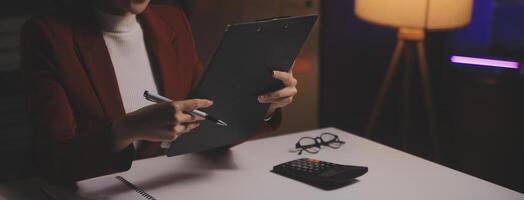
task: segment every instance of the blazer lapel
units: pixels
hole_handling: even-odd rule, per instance
[[[73,29],[75,41],[80,59],[90,77],[91,84],[93,87],[108,119],[113,121],[119,118],[125,114],[113,65],[101,32],[93,19],[95,19],[91,13],[91,16],[76,24]],[[184,83],[184,77],[180,67],[177,66],[176,51],[173,46],[176,41],[176,32],[169,27],[152,9],[148,8],[138,16],[143,28],[145,42],[148,48],[153,69],[159,92],[165,96],[174,100],[181,100],[186,98],[187,92],[180,89],[180,85]]]
[[[169,27],[158,14],[148,7],[143,13],[139,15],[143,29],[145,42],[149,49],[151,63],[156,76],[158,89],[160,93],[169,98],[175,100],[185,99],[187,91],[181,90],[184,77],[181,68],[178,64],[176,56],[176,51],[173,45],[176,41],[176,32]]]
[[[73,29],[75,42],[76,42],[79,58],[90,78],[91,83],[102,106],[108,119],[112,122],[125,114],[118,86],[112,62],[102,35],[95,23],[91,20],[85,20],[85,23],[77,23]],[[89,19],[96,19],[92,17]]]

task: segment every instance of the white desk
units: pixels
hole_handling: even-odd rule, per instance
[[[247,199],[324,199],[328,200],[347,199],[362,199],[371,200],[375,199],[428,200],[468,200],[524,200],[524,194],[519,193],[494,184],[405,153],[334,128],[323,129],[247,142],[232,148],[230,153],[220,156],[208,156],[192,154],[169,158],[159,157],[134,162],[130,171],[87,180],[78,183],[80,193],[89,198],[130,199],[136,196],[135,192],[114,179],[119,174],[157,199],[222,199],[226,200]],[[343,164],[369,166],[369,172],[358,179],[359,181],[348,186],[329,191],[322,190],[269,172],[273,166],[300,157],[308,157]],[[288,151],[301,136],[317,136],[323,132],[330,132],[338,135],[346,144],[339,149],[324,148],[317,154],[299,156]]]

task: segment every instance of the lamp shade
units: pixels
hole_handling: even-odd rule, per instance
[[[458,28],[467,25],[471,19],[471,15],[473,0],[355,0],[355,12],[358,17],[369,22],[382,25],[403,28],[413,28],[430,30],[449,29]]]

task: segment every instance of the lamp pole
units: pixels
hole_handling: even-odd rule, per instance
[[[400,28],[397,35],[398,40],[384,80],[380,89],[377,100],[373,108],[366,130],[366,137],[370,137],[374,130],[377,119],[381,111],[388,91],[389,91],[393,77],[396,73],[400,59],[403,57],[405,64],[406,62],[403,88],[404,92],[403,107],[404,122],[401,134],[403,147],[406,151],[408,147],[408,131],[410,124],[410,111],[409,106],[411,83],[411,70],[416,69],[411,66],[412,60],[411,53],[416,51],[416,57],[418,62],[420,79],[422,87],[429,126],[429,135],[431,138],[435,159],[440,160],[440,146],[437,128],[437,121],[436,114],[433,107],[431,87],[424,42],[425,37],[425,33],[423,29],[404,28]]]

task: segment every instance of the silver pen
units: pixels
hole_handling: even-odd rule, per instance
[[[213,117],[202,111],[196,109],[188,112],[188,113],[192,115],[201,117],[209,121],[211,121],[218,125],[223,126],[227,126],[227,123],[214,117]],[[146,100],[157,103],[169,102],[173,101],[172,100],[157,94],[151,93],[150,92],[146,90],[143,94]],[[171,143],[172,142],[162,142],[160,146],[164,149],[168,149],[170,147]]]
[[[223,126],[228,126],[228,124],[227,123],[212,116],[211,116],[204,112],[197,109],[190,111],[187,112],[190,114],[194,116],[196,116],[204,118],[206,120],[213,122],[218,125]],[[150,101],[153,102],[160,103],[167,102],[171,102],[172,100],[157,94],[151,93],[150,92],[146,90],[143,95],[144,95],[145,99]]]

